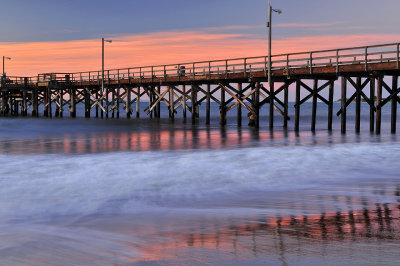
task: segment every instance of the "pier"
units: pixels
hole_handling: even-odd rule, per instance
[[[162,104],[168,107],[170,119],[174,119],[180,112],[184,122],[198,123],[200,115],[205,116],[206,124],[210,124],[210,107],[212,100],[220,106],[220,125],[225,126],[227,119],[227,113],[235,110],[237,114],[237,125],[242,126],[242,112],[248,112],[256,127],[268,123],[271,129],[275,127],[274,118],[277,114],[283,117],[283,127],[287,129],[289,122],[294,124],[294,130],[298,132],[301,118],[301,105],[308,101],[312,101],[312,116],[310,129],[315,132],[318,104],[328,105],[327,122],[327,129],[332,130],[333,115],[341,116],[341,133],[347,133],[346,109],[354,102],[356,110],[354,130],[360,133],[361,111],[361,102],[365,101],[369,105],[370,117],[370,131],[380,134],[382,119],[382,107],[391,103],[391,132],[396,134],[397,106],[400,101],[398,79],[400,74],[399,43],[387,44],[274,55],[271,60],[272,86],[264,85],[268,80],[268,56],[232,59],[106,70],[103,75],[102,71],[93,71],[73,73],[53,73],[39,74],[34,77],[16,77],[8,76],[1,79],[0,111],[3,116],[63,117],[68,115],[73,118],[77,116],[77,105],[84,105],[85,118],[90,118],[92,110],[96,118],[139,118],[143,109],[150,118],[160,118]],[[289,117],[288,111],[290,86],[295,87],[295,117]],[[341,96],[341,110],[333,110],[334,96]],[[201,103],[206,103],[206,113],[201,115],[198,108]],[[269,121],[260,121],[261,112],[268,114]],[[356,91],[351,95],[347,92],[351,86]],[[326,98],[321,95],[322,90],[328,90]],[[383,98],[383,90],[387,91],[389,97]],[[308,91],[307,95],[301,95],[301,89]]]

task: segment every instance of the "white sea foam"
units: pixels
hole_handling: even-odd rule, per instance
[[[239,199],[242,193],[259,192],[291,191],[297,189],[314,187],[318,188],[333,182],[354,184],[359,181],[382,176],[386,178],[397,177],[397,163],[400,156],[400,144],[396,143],[365,143],[324,146],[264,147],[224,150],[200,151],[194,150],[174,152],[110,153],[103,154],[18,156],[4,155],[0,157],[0,216],[5,219],[63,215],[87,214],[103,212],[127,212],[154,207],[181,207],[194,201],[217,200],[223,198]]]

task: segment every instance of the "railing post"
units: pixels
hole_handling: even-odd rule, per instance
[[[226,60],[225,64],[226,62],[226,78],[228,78],[228,60]]]
[[[267,76],[267,71],[268,73],[267,66],[267,56],[265,56],[264,59],[265,67],[264,68],[265,72],[265,76]]]
[[[289,54],[287,54],[286,62],[287,76],[290,76],[289,69]]]
[[[400,60],[399,56],[400,58],[399,52],[400,54],[400,43],[398,43],[397,46],[397,69],[400,69],[400,61],[399,58]]]
[[[336,73],[339,73],[339,50],[336,50]]]
[[[193,63],[193,72],[192,70],[193,74],[192,72],[193,76],[193,79],[195,79],[195,63]]]
[[[211,61],[209,61],[209,75],[211,79]]]
[[[313,65],[312,54],[313,54],[311,51],[310,56],[310,74],[313,74]]]
[[[154,80],[154,68],[152,65],[151,70],[151,79],[153,83]]]
[[[140,78],[139,79],[141,84],[142,82],[142,67],[138,68],[140,69]]]
[[[247,77],[247,60],[245,57],[244,62],[244,73],[246,79]]]
[[[127,69],[128,73],[128,82],[130,85],[130,69],[129,68]]]
[[[166,81],[167,76],[166,71],[166,67],[164,64],[163,68],[164,74],[164,81]]]
[[[365,71],[368,71],[368,47],[365,47]]]

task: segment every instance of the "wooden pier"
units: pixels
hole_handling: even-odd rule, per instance
[[[361,110],[361,101],[368,103],[370,111],[370,132],[381,133],[382,106],[391,103],[391,132],[396,133],[397,104],[400,103],[398,79],[400,72],[400,43],[275,55],[272,57],[272,86],[263,85],[268,81],[268,56],[142,67],[106,70],[103,77],[102,71],[94,71],[74,73],[56,73],[40,74],[35,77],[6,77],[1,79],[0,111],[3,116],[15,115],[28,116],[38,116],[41,109],[44,117],[64,117],[67,110],[70,117],[77,117],[77,104],[84,105],[85,117],[89,118],[92,112],[99,118],[120,118],[123,114],[127,119],[140,116],[143,109],[150,118],[159,118],[161,114],[161,105],[165,104],[169,111],[169,116],[172,120],[177,116],[178,110],[182,112],[183,121],[187,122],[187,115],[190,114],[192,124],[197,124],[200,116],[199,105],[206,102],[206,124],[210,124],[211,101],[220,105],[220,125],[224,126],[227,121],[227,113],[236,109],[238,126],[242,126],[242,111],[248,112],[256,128],[266,121],[260,121],[261,107],[268,105],[269,128],[273,129],[275,115],[283,116],[283,127],[287,128],[289,121],[293,121],[295,131],[299,131],[301,115],[301,106],[307,101],[312,101],[312,116],[310,128],[313,132],[316,128],[317,106],[322,103],[328,105],[327,122],[327,129],[332,130],[334,94],[340,92],[341,106],[336,115],[341,116],[341,130],[344,134],[347,128],[346,111],[350,104],[356,102],[355,132],[360,132]],[[292,120],[288,112],[290,86],[295,87],[295,116]],[[347,93],[350,86],[356,90],[352,96]],[[328,90],[328,99],[321,95],[322,90]],[[389,97],[383,98],[383,90],[387,90]],[[301,89],[308,91],[308,95],[301,95]],[[334,86],[336,81],[340,81],[340,89]],[[104,79],[104,89],[101,87]]]

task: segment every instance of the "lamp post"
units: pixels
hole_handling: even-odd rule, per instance
[[[271,5],[271,0],[268,0],[268,21],[267,25],[268,29],[268,81],[270,92],[270,128],[274,127],[273,126],[273,123],[274,95],[273,87],[272,82],[272,32],[272,12],[275,12],[281,15],[282,11],[278,9],[273,9]]]
[[[101,97],[103,97],[104,93],[104,52],[105,42],[112,43],[112,40],[105,40],[103,37],[102,39],[102,74],[101,91]],[[106,106],[107,104],[106,116],[108,119],[108,98],[107,100],[108,95],[106,95]],[[101,111],[101,118],[103,118],[103,111]],[[103,100],[101,100],[101,104],[103,107]]]
[[[112,43],[112,40],[105,40],[103,37],[102,40],[102,94],[104,91],[104,52],[105,42]]]
[[[5,77],[5,60],[12,60],[10,59],[12,58],[8,57],[3,56],[3,75],[2,75],[4,79]]]

